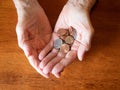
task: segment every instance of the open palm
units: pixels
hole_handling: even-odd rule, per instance
[[[60,72],[63,71],[64,68],[75,60],[75,59],[78,55],[79,60],[82,60],[83,58],[84,53],[89,50],[90,46],[91,37],[92,37],[94,31],[89,18],[89,13],[81,8],[76,7],[69,3],[67,3],[64,7],[60,15],[56,24],[54,32],[51,40],[47,46],[42,50],[39,56],[40,59],[43,59],[40,65],[41,68],[45,74],[47,74],[51,72],[57,77],[58,77],[60,76]],[[73,44],[70,51],[66,54],[62,53],[59,51],[55,49],[54,50],[53,44],[55,39],[59,38],[56,33],[60,28],[68,29],[71,26],[76,29],[77,33],[77,35],[76,39]],[[50,52],[49,54],[47,53]]]
[[[21,49],[23,49],[24,52],[30,63],[39,73],[45,77],[47,77],[47,75],[43,74],[41,69],[39,68],[40,60],[39,61],[38,56],[40,52],[50,40],[51,36],[51,32],[52,32],[50,24],[46,15],[45,14],[45,13],[42,8],[39,5],[34,8],[32,9],[27,9],[25,10],[21,13],[18,12],[18,23],[16,29],[18,39],[18,43]]]

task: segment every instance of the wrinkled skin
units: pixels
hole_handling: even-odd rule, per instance
[[[88,9],[82,7],[76,6],[70,3],[67,3],[64,7],[59,17],[54,30],[51,41],[49,43],[40,53],[39,58],[40,59],[42,60],[40,64],[40,68],[44,70],[42,71],[46,74],[49,74],[50,72],[58,78],[60,77],[60,73],[62,72],[64,68],[74,61],[77,56],[78,56],[79,60],[82,61],[84,53],[89,50],[90,46],[91,39],[93,34],[94,30],[91,24],[89,16],[89,11],[87,11]],[[72,46],[70,51],[66,54],[64,54],[55,49],[54,48],[53,46],[54,40],[58,38],[58,36],[56,34],[57,31],[61,28],[67,29],[71,26],[77,30],[77,37]],[[48,53],[49,51],[49,55]]]
[[[30,63],[36,70],[38,72],[45,77],[48,78],[48,76],[43,73],[39,66],[40,62],[40,60],[38,58],[40,52],[50,40],[52,34],[51,34],[52,32],[50,24],[46,15],[45,14],[45,13],[41,7],[37,4],[36,6],[36,3],[34,7],[27,7],[26,5],[26,7],[19,10],[17,10],[18,16],[18,23],[16,29],[18,39],[18,43],[20,47],[24,52]]]
[[[28,5],[26,8],[26,4],[23,3],[22,9],[17,6],[16,4],[18,16],[18,23],[16,29],[18,39],[18,43],[20,47],[24,52],[30,63],[36,70],[38,72],[43,76],[47,78],[49,77],[49,73],[51,72],[53,74],[57,77],[60,77],[60,74],[63,69],[75,60],[75,59],[78,55],[79,60],[82,60],[83,58],[84,53],[89,50],[90,46],[91,39],[94,31],[90,21],[89,14],[90,9],[94,3],[91,1],[96,1],[94,0],[78,0],[83,3],[80,4],[71,2],[72,3],[67,3],[64,7],[59,17],[54,30],[53,34],[50,32],[52,31],[51,28],[50,24],[43,10],[40,6],[35,0],[31,0],[30,2],[32,3],[28,4],[27,1],[27,0],[26,1],[26,2]],[[70,51],[66,54],[60,53],[58,50],[54,49],[53,44],[54,40],[58,38],[58,37],[56,34],[59,28],[63,28],[68,29],[69,27],[70,26],[74,27],[77,31],[77,37]],[[71,1],[79,1],[77,0],[68,0]],[[19,0],[22,1],[24,2],[24,0]],[[16,0],[13,1],[16,2]],[[39,55],[39,59],[38,57]]]

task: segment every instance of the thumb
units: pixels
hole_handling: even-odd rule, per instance
[[[81,43],[78,49],[77,56],[78,54],[78,58],[81,62],[83,59],[83,57],[86,51],[86,47],[83,45]]]

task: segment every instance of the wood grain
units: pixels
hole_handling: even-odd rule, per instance
[[[21,49],[18,48],[16,35],[15,30],[15,26],[17,22],[17,16],[15,8],[13,3],[12,0],[0,0],[0,90],[120,90],[120,0],[99,0],[99,1],[95,6],[91,14],[91,18],[93,25],[95,29],[95,34],[92,42],[92,46],[91,50],[87,53],[86,54],[83,62],[78,62],[80,61],[76,60],[64,70],[60,79],[57,79],[54,77],[52,75],[50,79],[46,79],[44,78],[40,75],[31,67],[23,53]],[[66,1],[67,0],[39,0],[39,1],[45,10],[48,16],[52,26],[54,29],[54,25],[61,10]]]

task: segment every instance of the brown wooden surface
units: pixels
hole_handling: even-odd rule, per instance
[[[120,0],[100,0],[94,8],[91,14],[92,20],[93,25],[95,29],[95,33],[94,38],[92,42],[92,47],[90,51],[86,54],[83,62],[80,62],[77,60],[66,68],[62,75],[60,79],[56,79],[52,75],[50,79],[46,79],[39,75],[29,64],[21,49],[18,48],[17,43],[16,35],[15,31],[15,27],[17,20],[16,10],[15,9],[12,0],[0,0],[0,90],[120,90]],[[66,0],[39,0],[46,12],[52,25],[53,28],[55,23],[55,22],[61,10],[63,5],[65,4]]]

